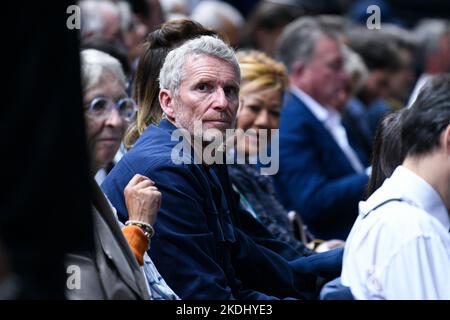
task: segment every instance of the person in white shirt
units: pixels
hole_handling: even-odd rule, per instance
[[[450,299],[450,219],[449,215],[450,203],[450,74],[433,77],[422,90],[413,106],[402,115],[401,132],[402,147],[406,153],[406,159],[368,200],[359,204],[359,216],[352,229],[346,243],[341,280],[343,285],[349,287],[355,299]]]

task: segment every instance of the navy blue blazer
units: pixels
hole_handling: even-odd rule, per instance
[[[114,168],[103,183],[102,187],[123,221],[127,219],[127,212],[124,202],[123,189],[134,174],[139,173],[151,178],[162,193],[162,204],[155,227],[156,232],[149,253],[161,274],[172,289],[183,299],[268,299],[292,297],[297,298],[316,298],[316,270],[331,271],[330,277],[335,276],[336,267],[341,265],[342,251],[333,252],[327,256],[317,255],[291,260],[286,259],[272,250],[256,244],[250,237],[236,226],[236,215],[239,210],[238,203],[229,193],[232,187],[223,180],[227,176],[226,166],[206,166],[194,164],[174,164],[171,159],[171,151],[178,141],[171,141],[171,134],[175,127],[165,119],[157,126],[150,126],[131,149]]]
[[[285,96],[284,107],[281,114],[280,131],[280,168],[275,178],[277,190],[286,208],[298,211],[310,230],[317,238],[326,239],[346,239],[346,238],[358,214],[358,203],[363,197],[368,178],[366,174],[357,174],[329,132],[297,96],[288,92]],[[368,162],[350,140],[350,143],[365,166]]]

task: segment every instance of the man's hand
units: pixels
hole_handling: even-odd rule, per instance
[[[160,208],[162,195],[160,193],[152,180],[140,174],[136,174],[125,187],[124,192],[125,201],[128,212],[128,219],[140,221],[152,225],[155,223],[157,214]]]

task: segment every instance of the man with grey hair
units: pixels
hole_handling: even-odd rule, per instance
[[[201,122],[203,139],[210,140],[215,137],[206,137],[209,129],[218,129],[217,134],[225,134],[225,130],[231,128],[237,111],[239,94],[240,68],[234,53],[228,46],[223,46],[221,39],[210,37],[203,37],[204,41],[191,42],[171,54],[169,53],[160,72],[160,103],[166,117],[179,128],[185,128],[194,136],[194,125],[196,121]],[[204,94],[212,89],[211,84],[202,78],[206,76],[213,77],[222,77],[227,80],[224,84],[219,96],[213,98],[219,99],[217,107],[208,109],[209,101],[203,100],[210,97]],[[214,68],[218,59],[228,62],[225,68]],[[198,92],[189,90],[189,86],[196,84]],[[186,109],[185,105],[193,105]],[[184,96],[190,98],[182,100]],[[195,109],[196,104],[201,107]],[[198,58],[205,55],[204,59]]]
[[[364,171],[365,160],[348,139],[346,130],[342,124],[340,115],[334,104],[344,83],[343,61],[341,45],[335,35],[316,18],[310,17],[301,17],[287,26],[279,41],[278,56],[287,68],[291,84],[286,96],[280,122],[280,171],[275,177],[279,193],[286,207],[299,212],[312,233],[318,238],[327,239],[345,239],[357,215],[357,204],[362,198],[368,178]]]
[[[186,42],[169,53],[161,70],[159,100],[165,116],[157,126],[152,125],[147,128],[133,147],[115,167],[102,185],[104,190],[122,218],[126,219],[128,214],[124,201],[122,191],[126,183],[136,173],[151,177],[163,195],[163,199],[150,254],[166,281],[182,299],[245,299],[314,298],[317,278],[314,274],[315,263],[322,257],[313,257],[314,262],[307,257],[288,261],[276,252],[257,244],[239,228],[238,217],[240,213],[239,201],[231,188],[226,165],[198,163],[194,161],[191,148],[196,152],[202,152],[220,134],[232,127],[239,104],[238,100],[240,76],[239,67],[233,50],[220,39],[209,36],[203,36]],[[173,150],[179,142],[172,139],[175,129],[184,129],[188,136],[202,139],[199,150],[191,143],[189,150],[181,149],[181,156],[189,162],[175,163],[172,159]],[[215,135],[197,134],[195,122],[200,122],[202,131],[215,130]],[[337,258],[339,264],[341,258],[333,253],[333,257],[327,256],[327,261]]]

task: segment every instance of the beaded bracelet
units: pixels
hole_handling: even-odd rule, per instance
[[[132,220],[128,220],[125,224],[126,226],[130,225],[134,225],[140,227],[144,232],[144,233],[148,240],[149,245],[150,247],[150,239],[154,236],[155,232],[153,227],[149,224],[140,221]]]

